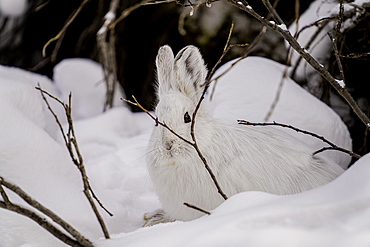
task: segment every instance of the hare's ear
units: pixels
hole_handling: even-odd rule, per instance
[[[204,82],[207,74],[207,70],[201,55],[197,47],[191,46],[187,46],[179,51],[175,58],[174,70],[176,77],[176,88],[191,98],[198,101],[202,90],[201,86]]]
[[[158,98],[161,94],[165,93],[168,93],[171,89],[171,84],[173,80],[174,76],[174,55],[171,48],[167,45],[160,47],[156,58],[157,76],[157,94]]]

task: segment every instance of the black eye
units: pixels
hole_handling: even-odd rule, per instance
[[[191,122],[191,118],[189,114],[188,113],[187,111],[184,116],[184,122],[187,123]]]

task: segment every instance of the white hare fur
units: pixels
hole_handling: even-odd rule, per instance
[[[262,191],[279,195],[298,193],[330,182],[343,172],[342,168],[331,162],[311,155],[309,149],[300,141],[280,132],[251,126],[233,126],[214,120],[202,106],[196,116],[194,129],[197,143],[200,150],[206,159],[224,193],[228,196],[244,191]],[[205,210],[212,210],[222,203],[224,199],[220,195],[197,153],[193,147],[177,137],[167,129],[160,125],[154,128],[148,147],[147,159],[149,174],[163,208],[154,212],[145,215],[146,225],[151,225],[162,222],[177,220],[189,221],[204,215],[198,211],[184,206],[184,202],[195,205]],[[159,121],[165,123],[176,133],[191,141],[191,123],[187,114],[191,117],[201,96],[207,71],[199,50],[193,46],[187,46],[178,53],[175,58],[169,46],[164,46],[159,49],[156,61],[158,82],[157,89],[158,102],[155,111]]]

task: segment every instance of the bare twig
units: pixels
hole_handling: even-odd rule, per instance
[[[346,83],[345,84],[345,79],[343,67],[339,53],[337,45],[337,41],[336,37],[333,37],[329,32],[328,34],[332,42],[333,52],[334,50],[334,55],[336,59],[340,74],[340,75],[342,82],[342,87],[345,87]]]
[[[293,126],[281,123],[274,122],[266,123],[255,123],[244,120],[238,120],[238,123],[243,125],[262,126],[278,126],[286,128],[289,128],[298,132],[308,135],[310,135],[330,145],[330,147],[326,147],[315,152],[312,154],[314,155],[323,151],[328,150],[336,150],[349,154],[349,155],[358,159],[362,157],[361,156],[353,152],[340,147],[339,147],[333,143],[321,136],[315,133],[304,130],[302,130]]]
[[[368,53],[352,53],[345,55],[338,54],[338,56],[349,59],[355,59],[365,57],[370,56],[370,52],[366,52]]]
[[[337,45],[338,39],[343,21],[344,17],[344,11],[343,0],[340,0],[339,12],[338,21],[335,30],[335,36],[334,36],[329,32],[328,34],[331,40],[333,49],[334,51],[334,55],[336,59],[340,74],[341,79],[343,83],[342,86],[345,86],[345,79],[344,72],[342,64]]]
[[[213,172],[209,166],[206,160],[201,151],[200,151],[196,141],[194,128],[195,118],[197,112],[204,97],[206,91],[207,85],[206,85],[200,100],[199,101],[197,106],[192,116],[192,120],[191,133],[192,141],[188,140],[185,138],[181,136],[174,131],[168,126],[164,123],[161,122],[155,117],[137,101],[135,97],[133,95],[134,102],[125,99],[121,99],[128,103],[134,105],[138,107],[150,116],[155,122],[168,130],[176,136],[193,147],[202,161],[217,189],[219,194],[226,200],[228,199],[228,198],[221,188]]]
[[[0,192],[4,200],[5,201],[0,201],[0,207],[20,214],[25,216],[31,219],[36,222],[45,229],[59,239],[65,243],[71,246],[82,246],[91,247],[93,246],[90,240],[87,239],[83,236],[75,229],[69,224],[49,209],[44,206],[32,198],[19,187],[5,180],[4,178],[0,177]],[[7,195],[2,186],[7,188],[15,193],[31,206],[47,216],[60,226],[77,240],[71,238],[62,232],[52,224],[42,217],[35,212],[22,206],[12,203],[9,199]]]
[[[74,130],[72,115],[71,101],[72,97],[70,93],[69,98],[69,102],[67,105],[55,97],[45,91],[41,89],[40,85],[35,89],[39,90],[44,100],[55,119],[60,129],[68,151],[73,162],[77,167],[80,171],[83,182],[84,188],[84,193],[90,204],[95,214],[104,234],[105,238],[110,238],[108,231],[105,225],[104,221],[99,212],[94,202],[93,198],[95,199],[102,209],[103,209],[111,216],[113,215],[103,206],[101,202],[96,196],[89,182],[87,174],[84,165],[83,159],[80,151],[78,145]],[[65,111],[69,128],[66,134],[57,116],[52,109],[46,98],[44,94],[48,95],[50,97],[55,100],[62,105]],[[75,155],[76,152],[77,158]]]
[[[143,0],[138,3],[133,5],[128,8],[125,9],[118,18],[113,21],[114,22],[109,23],[108,28],[110,29],[114,29],[116,25],[124,19],[129,15],[135,10],[142,6],[147,4],[150,2],[155,2],[152,0]],[[162,1],[159,3],[165,3],[170,2],[168,1]],[[175,1],[170,1],[172,2],[174,2]]]
[[[250,45],[246,43],[244,44],[229,44],[233,30],[234,26],[234,22],[232,22],[229,33],[223,52],[218,60],[209,73],[204,84],[209,86],[214,80],[214,84],[210,97],[211,101],[212,100],[216,87],[219,78],[220,78],[224,75],[236,64],[247,56],[246,54],[241,58],[240,58],[235,62],[226,70],[215,78],[212,78],[218,65],[219,65],[224,57],[232,47],[242,47],[246,46],[250,47]]]
[[[191,7],[190,15],[192,15],[192,14],[196,8],[202,5],[205,5],[209,7],[212,2],[216,2],[221,0],[207,0],[203,2],[196,4],[194,4],[189,1],[188,0],[189,4],[184,4],[179,0],[143,0],[125,9],[117,19],[109,25],[109,29],[115,28],[116,25],[123,20],[128,16],[134,11],[140,7],[143,6],[148,5],[152,5],[168,3],[175,3],[184,7]]]
[[[232,22],[227,39],[227,40],[224,47],[223,52],[218,60],[212,68],[210,72],[209,72],[205,82],[205,85],[209,85],[212,81],[214,81],[221,77],[220,76],[215,79],[211,79],[217,67],[221,62],[224,57],[229,51],[231,49],[234,47],[242,47],[250,45],[246,43],[242,44],[230,44],[230,41],[234,27],[234,22]]]
[[[183,203],[184,205],[188,207],[196,210],[208,215],[212,214],[211,213],[194,205],[187,203]]]
[[[49,4],[50,4],[51,0],[47,0],[46,2],[41,4],[35,8],[35,12],[37,12],[44,8]]]
[[[323,77],[329,82],[332,86],[346,101],[350,106],[354,112],[365,125],[368,128],[370,128],[370,120],[367,115],[363,112],[346,88],[341,85],[328,71],[328,70],[307,52],[298,42],[291,34],[285,25],[278,25],[275,23],[268,21],[257,13],[253,9],[246,1],[226,0],[226,1],[244,11],[250,14],[263,24],[269,27],[279,33],[291,46],[294,49]]]
[[[57,35],[49,40],[44,46],[42,50],[42,56],[45,57],[46,55],[46,48],[53,42],[59,39],[65,33],[67,29],[75,19],[81,11],[83,8],[90,0],[84,0],[79,7],[69,19]]]
[[[269,120],[273,113],[279,101],[280,97],[284,84],[285,80],[288,76],[288,73],[289,65],[291,62],[293,56],[293,52],[289,52],[289,49],[288,51],[288,55],[286,65],[279,83],[277,90],[275,94],[275,97],[271,105],[269,110],[266,115],[264,119],[265,122]],[[298,22],[299,10],[299,2],[300,1],[296,0],[295,7],[295,11],[296,19]],[[275,8],[268,4],[266,2],[265,5],[268,9],[272,8],[275,12]],[[283,22],[280,18],[278,22],[283,23]],[[276,6],[278,2],[275,2],[274,6]],[[298,32],[298,26],[297,24],[297,28],[296,32]],[[270,2],[267,0],[268,3]],[[278,13],[274,14],[277,15],[277,14]]]
[[[285,25],[283,20],[280,17],[276,11],[274,6],[272,6],[269,0],[262,0],[263,3],[269,12],[270,15],[271,13],[273,20],[274,18],[275,22],[277,22],[278,25],[284,24]]]
[[[320,24],[314,34],[312,35],[307,43],[304,48],[307,50],[308,50],[312,47],[311,46],[318,36],[326,26],[327,24],[328,26],[329,22],[327,19],[326,21]],[[299,57],[296,62],[290,75],[293,79],[294,78],[297,70],[303,58],[304,57],[300,56]],[[300,34],[301,34],[303,30],[312,26],[317,25],[314,23],[312,24],[311,24],[302,28],[298,33],[294,35],[294,36],[297,40]],[[288,48],[291,49],[291,47]],[[318,22],[317,20],[316,22]]]

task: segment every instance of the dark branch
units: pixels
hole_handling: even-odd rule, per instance
[[[290,125],[275,122],[269,123],[255,123],[244,120],[237,120],[239,124],[245,125],[260,126],[278,126],[288,128],[307,135],[310,135],[316,138],[321,140],[329,145],[330,145],[330,147],[326,147],[315,152],[312,154],[314,155],[323,151],[328,150],[336,150],[349,154],[349,155],[358,159],[362,157],[361,156],[353,152],[340,147],[339,147],[322,136],[318,135],[315,133],[300,129]]]
[[[184,205],[188,207],[196,210],[208,215],[212,214],[211,213],[198,207],[188,203],[183,203]]]

